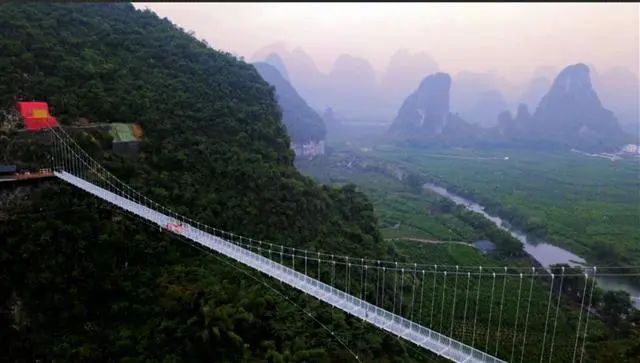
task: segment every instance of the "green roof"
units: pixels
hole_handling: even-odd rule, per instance
[[[130,124],[120,123],[112,123],[111,126],[110,133],[113,138],[113,142],[136,142],[138,141],[134,135]]]

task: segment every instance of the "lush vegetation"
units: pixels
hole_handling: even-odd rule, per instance
[[[640,265],[640,180],[638,176],[639,161],[627,159],[612,161],[559,151],[553,153],[518,149],[481,151],[460,149],[454,150],[377,148],[376,157],[396,162],[424,175],[458,194],[476,201],[525,231],[538,237],[548,239],[588,258],[591,262],[606,265]]]
[[[498,243],[505,253],[492,260],[465,246],[449,245],[428,246],[383,241],[372,203],[354,185],[320,187],[295,170],[287,136],[272,90],[251,66],[211,48],[152,13],[134,10],[130,4],[0,4],[0,107],[4,118],[15,119],[11,112],[16,99],[46,100],[63,125],[72,126],[82,118],[91,123],[139,122],[146,132],[138,158],[124,159],[109,152],[110,137],[96,129],[78,129],[72,132],[81,145],[115,174],[155,200],[204,223],[256,238],[272,240],[294,246],[360,256],[434,263],[499,265],[510,255],[508,237]],[[425,361],[435,357],[286,288],[221,258],[207,254],[55,180],[26,184],[5,184],[0,191],[0,329],[4,359],[11,361],[196,361],[341,362],[354,359],[343,342],[364,361],[389,362]],[[421,204],[416,198],[420,176],[416,175],[393,191],[400,197],[400,207],[380,214],[384,224],[402,220],[421,236],[444,239],[450,232],[465,240],[480,238],[501,239],[487,224],[441,200],[433,198],[434,217],[419,219]],[[0,152],[5,161],[42,167],[49,136],[8,129],[0,132]],[[569,295],[563,306],[558,360],[568,357],[571,329],[577,318]],[[612,295],[604,309],[608,323],[634,327],[624,314],[624,299]],[[438,280],[433,288],[446,296],[434,308],[451,306],[451,294],[457,288]],[[617,333],[620,356],[628,355],[627,331],[620,329]],[[597,342],[604,340],[609,332],[600,321],[593,323]],[[531,325],[532,340],[540,339],[541,318]],[[544,297],[547,287],[542,283],[534,285],[535,297]],[[501,350],[509,349],[508,340],[497,340]],[[484,306],[478,313],[484,321],[490,312]],[[457,305],[454,317],[458,323],[462,306]],[[450,332],[468,338],[469,330]],[[533,316],[540,317],[544,310],[533,308]],[[345,271],[337,271],[336,279],[346,277]],[[302,308],[327,327],[323,329]],[[417,222],[404,217],[413,213]],[[477,339],[486,338],[481,328]],[[417,319],[426,322],[426,312]],[[348,280],[357,283],[356,273]],[[513,305],[513,293],[506,298]]]
[[[467,211],[432,193],[418,188],[424,180],[432,180],[427,174],[414,172],[412,168],[400,167],[397,158],[386,161],[377,155],[338,148],[325,158],[311,161],[297,161],[298,168],[322,182],[333,184],[354,183],[371,198],[383,234],[392,240],[393,253],[399,260],[413,261],[432,266],[443,266],[450,271],[456,266],[483,266],[487,268],[504,266],[530,266],[531,260],[521,258],[521,245],[481,216]],[[591,326],[590,339],[587,343],[587,360],[633,362],[640,347],[637,337],[640,312],[631,308],[629,294],[619,291],[603,291],[595,287],[592,304],[599,317]],[[462,276],[458,286],[454,276],[445,277],[441,275],[429,286],[434,269],[427,268],[427,286],[444,298],[433,301],[428,295],[424,302],[427,311],[432,305],[436,313],[433,318],[427,312],[419,320],[438,326],[443,323],[446,332],[468,343],[473,339],[461,305],[455,305],[453,296],[465,296],[466,276]],[[581,273],[564,264],[567,276],[563,279],[561,316],[558,321],[558,339],[554,357],[559,361],[571,361],[574,341],[577,308],[581,303],[582,291],[590,289],[590,284],[585,287]],[[525,347],[525,357],[534,360],[540,358],[540,337],[544,335],[545,307],[549,289],[548,278],[541,277],[533,286],[533,322],[529,329],[534,348]],[[495,347],[501,352],[509,352],[512,347],[508,343],[514,336],[517,296],[519,281],[516,273],[505,280],[497,280],[496,288],[501,289],[501,281],[508,293],[505,298],[503,320],[505,324],[500,332],[501,339],[490,337],[490,341],[499,340]],[[491,313],[491,278],[486,274],[482,281],[470,280],[470,288],[473,292],[479,285],[484,288],[480,293],[479,320],[486,324]],[[484,255],[472,248],[457,243],[445,243],[450,240],[472,241],[479,238],[487,238],[497,242],[498,248],[496,253]],[[453,320],[441,321],[437,312],[444,307]],[[482,324],[478,330],[481,342],[489,333]],[[421,243],[415,239],[442,240],[445,244]],[[553,271],[558,277],[562,274],[559,266],[554,266]],[[560,288],[557,279],[553,289],[556,297]],[[412,272],[408,271],[410,288]],[[473,299],[468,303],[475,308]],[[447,330],[447,323],[454,322]],[[410,293],[406,298],[411,301]]]
[[[419,174],[407,171],[363,154],[357,155],[347,151],[336,151],[328,157],[311,161],[301,160],[296,162],[301,171],[312,176],[322,183],[337,185],[348,183],[356,184],[370,199],[374,207],[381,231],[386,239],[409,238],[470,243],[482,239],[488,239],[495,243],[501,255],[511,257],[525,257],[521,243],[480,215],[455,204],[447,199],[423,189],[425,178]]]
[[[353,254],[364,249],[374,256],[383,250],[370,202],[352,187],[339,188],[320,187],[294,170],[288,138],[271,87],[263,81],[252,66],[213,49],[150,12],[136,10],[129,4],[10,4],[0,4],[0,108],[9,120],[16,100],[33,99],[48,101],[51,112],[65,125],[73,125],[80,117],[92,123],[140,122],[146,133],[137,159],[122,159],[109,152],[109,137],[94,130],[73,132],[78,141],[110,170],[152,198],[202,222],[242,234],[298,246]],[[10,360],[103,361],[107,360],[142,361],[216,360],[221,361],[344,361],[351,356],[332,336],[274,292],[231,267],[103,205],[65,185],[53,181],[19,186],[3,186],[0,236],[0,334],[3,338],[3,358]],[[0,152],[6,162],[42,166],[48,135],[31,135],[11,129],[0,134]],[[373,346],[366,353],[390,361],[411,360],[398,340],[375,331],[365,341],[387,342]],[[350,344],[354,321],[343,317],[330,326]],[[323,315],[331,310],[291,292],[291,298]]]

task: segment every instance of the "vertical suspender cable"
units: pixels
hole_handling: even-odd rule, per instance
[[[454,283],[454,293],[452,309],[451,317],[451,321],[449,333],[451,337],[452,339],[453,337],[453,329],[455,313],[456,302],[457,292],[458,277],[459,271],[459,266],[456,266],[456,273]],[[451,345],[451,340],[450,343]]]
[[[410,313],[410,319],[412,323],[414,319],[414,309],[415,297],[415,293],[417,277],[417,264],[414,263],[413,283],[412,286],[412,297]]]
[[[460,341],[464,342],[466,326],[467,309],[468,305],[469,294],[469,290],[471,278],[471,273],[467,271],[467,282],[466,286],[465,303],[463,315],[463,320],[462,331]]]
[[[530,308],[532,297],[532,293],[535,276],[536,271],[534,267],[532,267],[531,284],[530,282],[529,297],[527,307],[527,311],[524,325],[523,344],[522,342],[521,353],[520,362],[522,362],[523,361],[526,344],[526,339],[528,327],[528,322],[529,318]]]
[[[516,321],[513,328],[513,340],[511,343],[511,357],[508,361],[513,362],[513,355],[515,351],[516,347],[516,338],[518,335],[518,319],[520,312],[520,294],[522,291],[522,273],[520,273],[520,282],[518,285],[518,301],[516,305]]]
[[[395,315],[396,308],[395,310],[396,305],[396,301],[397,283],[397,268],[398,262],[395,263],[394,276],[394,285],[393,304],[393,312]]]
[[[383,266],[382,269],[382,278],[381,297],[381,306],[384,310],[385,300],[385,295],[384,297],[385,291],[385,278],[386,266]]]
[[[563,283],[565,271],[565,266],[561,267],[561,274],[559,286],[558,291],[558,295],[555,314],[553,331],[552,334],[552,338],[549,355],[549,363],[551,363],[554,348],[556,331],[557,325],[558,315],[560,306],[560,302],[562,294],[563,287]]]
[[[425,274],[425,270],[422,270],[421,289],[420,305],[419,312],[418,321],[422,322],[422,316],[424,297],[423,299],[424,293],[424,288]]]
[[[593,291],[596,284],[596,279],[595,281],[597,269],[595,265],[593,268],[593,273],[592,284],[590,289],[590,293],[589,302],[587,310],[587,314],[585,322],[585,326],[582,346],[580,358],[580,362],[582,362],[584,357],[585,350],[585,346],[587,335],[589,318],[590,314],[593,294]]]
[[[584,309],[584,304],[588,280],[588,276],[585,272],[584,277],[585,279],[581,302],[580,311],[579,315],[578,326],[576,330],[576,338],[573,353],[572,362],[575,362],[576,354],[578,343],[580,332],[581,323],[582,317],[582,313]]]
[[[347,293],[350,294],[350,289],[351,271],[351,263],[349,263],[347,267]]]
[[[507,267],[504,267],[503,286],[502,285],[501,300],[500,305],[499,322],[497,330],[496,339],[496,347],[495,351],[494,356],[497,356],[498,354],[500,338],[500,334],[504,304],[504,298],[506,286],[507,274]]]
[[[444,311],[445,299],[446,287],[447,277],[447,273],[446,269],[443,273],[443,281],[442,296],[441,307],[440,326],[440,332],[444,331],[443,330]]]
[[[480,290],[482,273],[482,266],[479,266],[479,273],[477,290],[475,308],[474,322],[472,336],[472,341],[471,345],[473,346],[475,342],[476,329],[477,325],[477,318],[479,303]]]
[[[348,271],[348,266],[350,265],[349,263],[348,256],[345,256],[345,285],[344,287],[346,292],[348,292],[348,285],[349,287],[348,280],[349,276]]]
[[[488,345],[489,341],[491,324],[492,318],[493,306],[495,287],[495,279],[496,275],[494,271],[492,274],[492,286],[491,290],[490,307],[489,319],[488,320],[487,327],[485,335],[486,335],[486,339],[484,351],[488,351]]]
[[[376,302],[376,306],[380,306],[379,303],[379,298],[380,290],[379,292],[380,268],[380,262],[381,261],[377,260],[376,276],[376,298],[375,296]]]
[[[364,281],[365,271],[365,267],[363,263],[361,263],[361,290],[360,299],[363,300],[364,298],[364,287],[365,279]]]
[[[401,271],[401,282],[399,291],[400,295],[400,297],[399,304],[400,302],[399,309],[399,315],[402,316],[403,298],[404,277],[404,268],[402,268]]]
[[[545,326],[543,335],[543,339],[541,347],[541,351],[540,362],[542,363],[544,356],[545,347],[547,331],[549,317],[550,309],[552,298],[553,290],[555,275],[551,272],[551,277],[549,293],[548,299],[547,310],[545,320]]]
[[[434,265],[434,274],[432,290],[431,308],[430,319],[430,327],[433,327],[433,316],[435,301],[435,292],[437,269],[437,265]]]

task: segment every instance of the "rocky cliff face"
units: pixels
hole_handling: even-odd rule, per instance
[[[535,77],[527,84],[526,88],[520,98],[520,102],[525,104],[530,107],[535,108],[540,102],[542,98],[546,93],[549,89],[551,85],[551,78],[541,77]]]
[[[520,104],[515,119],[503,112],[498,119],[498,133],[505,138],[515,141],[531,144],[560,145],[588,149],[611,149],[621,145],[630,137],[623,132],[614,114],[603,106],[591,83],[590,70],[586,65],[581,63],[566,67],[557,76],[547,92],[542,98],[533,115],[530,114],[526,104]]]
[[[616,118],[611,111],[604,108],[592,86],[588,67],[581,63],[567,67],[558,74],[549,91],[542,99],[535,112],[529,126],[531,136],[550,141],[555,141],[574,146],[591,146],[621,143],[624,137]]]
[[[408,97],[402,105],[392,125],[392,131],[403,133],[417,133],[430,136],[441,135],[450,117],[449,108],[449,93],[451,85],[451,77],[445,73],[436,73],[425,78],[420,84],[417,90]]]

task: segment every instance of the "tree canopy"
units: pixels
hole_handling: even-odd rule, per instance
[[[83,147],[115,174],[156,201],[201,222],[247,236],[300,247],[355,254],[364,250],[372,256],[381,254],[381,239],[370,202],[352,186],[339,189],[319,186],[295,170],[290,143],[271,87],[261,79],[254,67],[226,53],[217,51],[150,11],[135,10],[131,4],[72,4],[6,3],[0,5],[0,109],[8,115],[17,100],[43,100]],[[0,189],[0,329],[7,360],[122,361],[177,361],[181,360],[224,361],[343,361],[347,351],[329,334],[319,334],[317,325],[272,291],[229,264],[194,249],[58,181],[52,181]],[[109,136],[97,129],[73,127],[83,118],[91,124],[138,121],[145,131],[138,158],[123,159],[109,151]],[[44,161],[45,138],[4,129],[0,135],[0,149],[6,161],[34,165]],[[389,360],[407,358],[401,345],[386,335],[383,343],[371,348],[370,352]],[[350,335],[351,319],[332,319],[332,327]],[[310,299],[286,292],[301,305],[309,304]],[[327,307],[314,307],[321,314],[331,311]],[[366,339],[379,343],[379,335]]]

